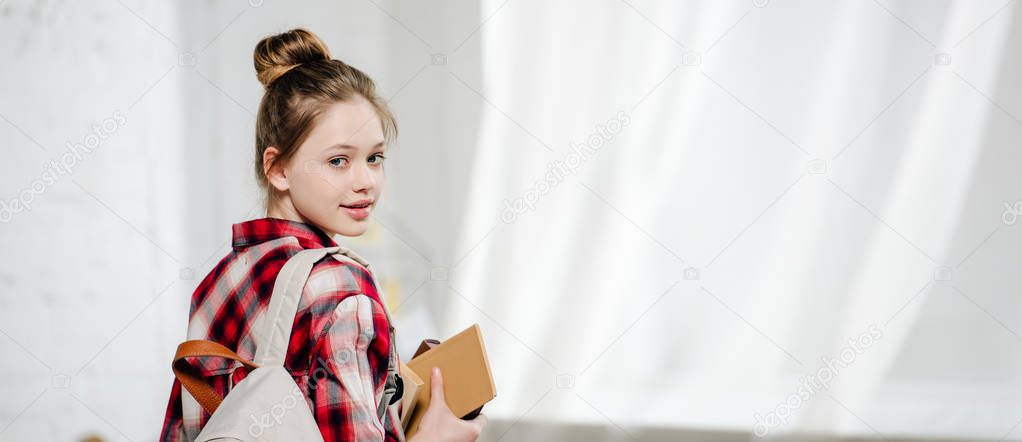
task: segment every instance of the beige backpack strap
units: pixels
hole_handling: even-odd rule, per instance
[[[268,307],[264,313],[257,318],[252,330],[256,345],[255,363],[264,366],[283,366],[290,339],[293,324],[303,290],[314,264],[327,255],[339,252],[341,247],[302,250],[290,258],[281,269],[276,278]]]

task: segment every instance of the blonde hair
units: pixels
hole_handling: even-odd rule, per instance
[[[378,96],[374,81],[363,72],[339,60],[331,59],[328,49],[321,39],[308,30],[298,28],[267,37],[258,42],[254,51],[254,64],[258,79],[264,86],[265,92],[260,103],[256,123],[255,170],[258,183],[269,194],[269,184],[263,168],[263,154],[267,147],[274,146],[281,151],[274,161],[287,161],[307,137],[317,117],[331,104],[348,101],[360,95],[372,105],[381,121],[383,133],[388,142],[398,135],[396,121],[382,98]]]

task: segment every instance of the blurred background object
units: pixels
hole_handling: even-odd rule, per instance
[[[401,135],[388,154],[387,187],[367,235],[338,239],[372,262],[397,322],[400,351],[407,358],[422,337],[444,338],[477,321],[483,330],[498,389],[483,440],[1022,440],[1022,253],[1022,173],[1021,7],[1015,1],[534,1],[432,2],[357,0],[335,2],[106,0],[97,2],[0,0],[0,181],[0,264],[1,440],[155,440],[160,429],[172,378],[168,363],[185,330],[191,290],[229,249],[230,224],[264,215],[252,171],[254,116],[262,91],[252,67],[252,48],[261,37],[302,25],[319,34],[337,57],[372,75],[397,115]]]

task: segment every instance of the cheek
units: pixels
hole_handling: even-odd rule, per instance
[[[375,173],[374,178],[375,185],[377,194],[381,193],[384,187],[385,187],[386,179],[385,171],[381,168]]]
[[[296,198],[312,203],[319,204],[332,202],[332,196],[336,194],[337,184],[331,180],[329,171],[325,171],[319,172],[311,169],[307,171],[299,171],[297,175],[292,179],[293,187],[293,193],[298,194]]]

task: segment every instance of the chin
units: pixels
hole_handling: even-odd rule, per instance
[[[355,237],[363,235],[367,231],[368,225],[364,222],[355,222],[354,224],[350,224],[343,226],[339,226],[335,229],[331,230],[336,234],[347,237]]]

